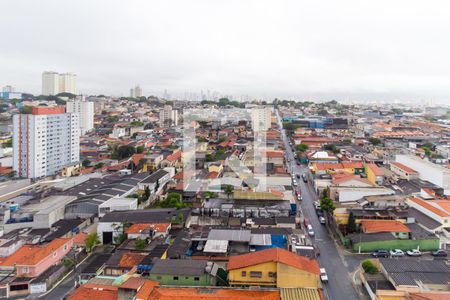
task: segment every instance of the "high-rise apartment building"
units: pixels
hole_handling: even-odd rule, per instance
[[[68,93],[77,94],[76,74],[72,73],[64,73],[60,74],[56,72],[50,71],[45,71],[42,75],[42,95],[55,95],[59,93],[67,92]]]
[[[143,96],[143,92],[142,88],[138,85],[134,86],[136,87],[130,89],[130,97],[134,98],[138,98]]]
[[[254,131],[266,131],[271,128],[271,123],[272,113],[270,108],[254,108],[251,110],[252,116],[252,127]]]
[[[171,108],[173,107],[169,105],[165,105],[163,109],[161,109],[159,114],[160,122],[160,126],[163,127],[169,127],[173,125],[178,127],[178,111]]]
[[[64,74],[59,74],[59,93],[63,93],[64,92],[68,93],[77,94],[76,79],[76,74],[72,73],[62,73]]]
[[[13,116],[13,167],[17,176],[31,178],[40,178],[57,174],[64,167],[73,165],[79,162],[80,149],[79,118],[77,113],[66,113],[64,107],[33,107],[31,114],[17,114]]]
[[[70,101],[66,102],[66,111],[69,113],[78,113],[79,117],[80,135],[85,135],[86,133],[94,128],[94,102],[86,101],[85,96],[78,96],[74,101]]]
[[[59,93],[59,75],[57,72],[49,71],[44,71],[42,75],[42,95],[55,95]]]

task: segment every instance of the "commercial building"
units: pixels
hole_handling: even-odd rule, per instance
[[[178,111],[171,108],[173,107],[169,105],[165,105],[163,109],[161,110],[159,115],[160,121],[160,126],[163,127],[169,127],[173,125],[178,127]]]
[[[396,161],[412,169],[417,171],[419,174],[419,179],[426,180],[444,189],[444,194],[450,194],[450,169],[448,169],[416,156],[408,155],[396,155]]]
[[[59,93],[67,92],[68,93],[77,94],[76,74],[72,73],[65,73],[59,74],[58,72],[50,71],[46,71],[42,73],[42,95],[55,95]]]
[[[64,167],[79,163],[79,119],[78,114],[72,113],[66,113],[64,107],[33,107],[31,114],[17,114],[13,116],[13,146],[14,150],[13,159],[13,167],[18,177],[39,178],[56,174]]]
[[[67,112],[72,113],[78,113],[79,117],[80,135],[83,135],[94,128],[94,103],[90,101],[85,101],[85,97],[83,96],[73,101],[68,101],[66,104],[66,108]]]

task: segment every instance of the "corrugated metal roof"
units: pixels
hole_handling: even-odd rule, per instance
[[[270,246],[272,245],[272,241],[271,236],[270,234],[251,234],[250,241],[250,245],[255,246]]]
[[[215,240],[223,240],[239,242],[250,242],[251,232],[250,230],[226,230],[212,229],[208,235],[208,239]]]
[[[280,299],[283,300],[321,300],[320,294],[319,293],[317,289],[307,288],[281,288],[280,291]]]

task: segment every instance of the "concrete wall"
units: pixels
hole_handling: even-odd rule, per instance
[[[369,242],[355,243],[352,248],[354,252],[359,252],[359,247],[361,244],[361,252],[372,252],[379,249],[385,249],[387,250],[400,249],[405,251],[418,248],[422,251],[433,251],[439,249],[439,239],[419,240],[402,240],[395,240],[379,241]]]

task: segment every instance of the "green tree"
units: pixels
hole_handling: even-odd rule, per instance
[[[234,191],[234,187],[231,185],[225,185],[224,188],[224,192],[227,196],[229,199],[230,197],[233,193]]]
[[[90,233],[86,238],[85,243],[86,251],[89,252],[93,251],[93,250],[100,242],[99,238],[96,232],[92,232],[94,233]]]
[[[364,260],[362,263],[362,267],[366,273],[373,274],[379,273],[377,268],[373,263],[371,260]]]
[[[120,146],[114,150],[113,151],[112,156],[120,160],[130,157],[134,154],[136,150],[135,147],[134,147],[130,145],[122,145]]]
[[[100,162],[94,165],[94,169],[99,169],[103,167],[104,165],[104,163]]]
[[[136,147],[136,153],[140,153],[144,152],[145,148],[145,147],[141,145],[141,146]]]
[[[144,250],[147,244],[146,240],[144,239],[137,238],[135,241],[135,249],[138,250]]]
[[[12,143],[13,143],[12,139],[8,139],[7,141],[3,143],[3,148],[8,148],[12,147]]]
[[[32,110],[32,107],[30,106],[24,106],[19,109],[19,110],[21,114],[31,114]]]
[[[371,137],[367,140],[373,145],[376,146],[381,144],[381,140],[377,138],[373,137]]]
[[[328,115],[328,111],[327,110],[322,108],[322,109],[319,110],[318,109],[317,114],[321,116],[325,116]]]
[[[296,147],[295,147],[297,151],[302,152],[306,152],[304,151],[308,150],[308,145],[304,144],[298,144],[300,145],[296,145]]]
[[[82,166],[86,168],[90,166],[91,165],[91,161],[88,159],[86,159],[82,161]]]
[[[334,153],[334,154],[339,153],[339,150],[335,144],[327,144],[323,146],[324,150],[330,151]]]
[[[356,222],[355,217],[353,213],[354,212],[350,212],[348,219],[347,229],[347,233],[354,233],[356,230]]]
[[[328,197],[324,197],[320,202],[320,208],[325,211],[330,212],[334,211],[335,207],[335,206],[332,199]]]
[[[132,126],[136,127],[140,126],[144,126],[144,122],[140,121],[133,121],[129,124]]]

